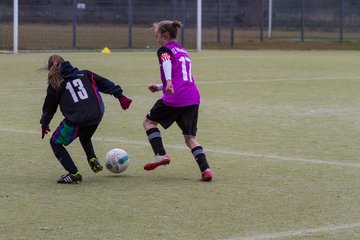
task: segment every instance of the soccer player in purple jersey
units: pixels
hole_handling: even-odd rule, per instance
[[[161,47],[157,52],[160,65],[160,72],[162,83],[158,85],[153,84],[148,87],[151,92],[162,91],[164,96],[156,102],[144,120],[143,125],[156,158],[145,165],[144,169],[148,171],[153,170],[161,165],[166,165],[170,163],[170,158],[164,148],[160,132],[156,125],[160,124],[164,129],[168,129],[175,121],[182,131],[186,144],[191,151],[201,171],[202,181],[211,181],[213,177],[213,173],[209,166],[203,149],[196,139],[198,112],[200,101],[200,96],[193,76],[191,72],[191,63],[190,58],[186,50],[175,41],[177,35],[177,31],[181,26],[181,22],[177,21],[162,21],[154,24],[156,39]]]
[[[115,84],[109,80],[87,70],[79,70],[71,65],[69,61],[65,61],[60,55],[53,55],[49,57],[47,66],[41,69],[48,71],[48,81],[47,94],[43,106],[43,111],[40,122],[42,129],[42,139],[50,130],[49,125],[59,105],[64,118],[50,139],[50,144],[55,155],[68,174],[62,176],[56,183],[65,184],[78,183],[82,181],[82,177],[71,157],[64,146],[68,145],[78,137],[87,157],[88,162],[91,168],[94,172],[98,172],[103,169],[98,160],[95,154],[91,139],[103,117],[104,111],[104,104],[101,97],[100,92],[111,94],[120,101],[121,107],[125,110],[129,107],[132,101],[122,94],[123,91],[120,86]]]

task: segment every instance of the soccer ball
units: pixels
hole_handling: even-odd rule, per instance
[[[128,167],[129,163],[129,159],[128,155],[124,150],[119,148],[116,148],[111,150],[106,154],[105,159],[105,165],[108,170],[113,173],[121,173],[125,171]]]

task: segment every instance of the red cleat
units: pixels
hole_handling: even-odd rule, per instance
[[[200,180],[205,181],[211,181],[213,176],[212,170],[209,168],[207,169],[203,172],[202,173],[202,179]]]
[[[168,165],[170,162],[170,158],[167,154],[162,156],[160,155],[155,156],[155,159],[151,161],[144,166],[144,170],[148,171],[153,170],[159,166],[164,165]]]

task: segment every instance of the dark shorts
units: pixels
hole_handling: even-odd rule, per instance
[[[164,129],[166,129],[171,126],[175,121],[182,131],[183,135],[196,136],[197,129],[197,125],[198,113],[199,105],[193,105],[182,107],[172,107],[168,106],[163,103],[162,99],[159,99],[155,104],[150,111],[146,116],[148,120],[159,123]]]
[[[66,122],[66,120],[63,120],[53,134],[51,138],[52,143],[61,144],[66,146],[68,145],[78,137],[83,138],[88,138],[90,139],[96,130],[99,124],[95,124],[90,126],[71,125]]]

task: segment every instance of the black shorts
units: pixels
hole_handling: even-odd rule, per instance
[[[198,113],[199,105],[193,105],[181,107],[172,107],[168,106],[163,103],[162,99],[159,99],[155,104],[150,111],[146,116],[148,120],[159,123],[165,130],[172,125],[175,121],[182,131],[183,135],[196,136],[197,129],[197,125]]]

